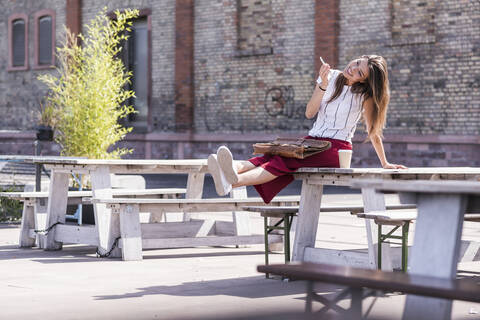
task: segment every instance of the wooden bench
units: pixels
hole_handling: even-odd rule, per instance
[[[402,271],[406,273],[408,262],[408,236],[410,223],[417,219],[417,210],[393,210],[394,211],[388,210],[361,212],[356,215],[360,218],[373,219],[378,226],[378,249],[377,258],[378,256],[378,269],[381,269],[382,263],[382,243],[386,242],[389,239],[397,239],[401,240],[402,256]],[[480,221],[480,214],[472,214],[466,213],[464,219],[466,221],[471,221],[476,222]],[[395,227],[384,234],[381,227],[385,225],[390,225]],[[402,236],[397,236],[392,234],[401,227],[402,229]],[[472,245],[473,250],[478,249],[478,245],[474,244]],[[403,208],[407,209],[411,208]]]
[[[269,257],[268,234],[275,230],[282,230],[284,235],[284,245],[285,263],[290,262],[290,255],[291,227],[293,222],[293,218],[297,215],[300,206],[244,206],[243,209],[247,211],[259,212],[264,219],[265,252],[265,264],[269,265]],[[355,205],[351,206],[322,206],[319,212],[349,212],[354,215],[361,216],[364,210],[364,206]],[[402,204],[386,205],[387,210],[412,209],[417,207],[414,205]],[[274,218],[270,224],[269,222],[269,218]],[[269,278],[269,274],[267,272],[265,277]],[[379,254],[381,255],[381,250],[378,250]],[[381,261],[380,257],[378,261]]]
[[[0,198],[2,197],[21,201],[24,203],[21,223],[21,227],[19,239],[19,247],[32,247],[37,243],[42,248],[42,243],[38,230],[46,230],[46,209],[48,197],[48,192],[33,192],[4,192],[0,193]],[[119,197],[143,197],[141,198],[158,197],[162,198],[171,197],[178,197],[186,193],[186,189],[182,188],[158,188],[156,189],[111,189],[112,196]],[[68,204],[75,205],[86,203],[91,203],[92,191],[68,191]]]
[[[347,319],[362,319],[362,299],[372,295],[376,295],[376,291],[397,292],[453,300],[461,300],[473,302],[480,302],[480,282],[479,278],[445,279],[394,272],[322,264],[308,263],[301,263],[297,264],[263,265],[257,267],[258,272],[275,274],[292,279],[307,280],[306,313],[312,313],[312,301],[318,301],[324,305],[316,314],[319,318],[330,309],[346,314]],[[315,293],[314,282],[331,283],[348,287],[331,300]],[[344,309],[336,304],[349,295],[351,296],[350,310]],[[364,289],[374,289],[368,291]]]
[[[244,206],[262,206],[265,202],[260,198],[221,198],[199,199],[168,199],[94,198],[92,202],[105,204],[120,216],[120,229],[118,241],[118,245],[122,250],[122,256],[124,260],[142,260],[142,249],[153,248],[168,248],[200,246],[243,245],[255,244],[264,242],[264,235],[253,235],[248,232],[239,233],[238,227],[234,223],[225,221],[215,221],[211,219],[185,221],[176,223],[157,223],[140,226],[137,213],[141,211],[156,212],[160,211],[171,212],[198,213],[203,212],[242,212]],[[300,196],[278,196],[271,201],[270,206],[281,206],[298,205],[300,201]],[[269,241],[282,242],[282,235],[271,235]],[[162,234],[162,238],[157,237]]]

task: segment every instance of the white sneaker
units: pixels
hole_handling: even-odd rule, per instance
[[[216,191],[219,196],[224,196],[228,194],[232,189],[232,185],[226,179],[224,174],[221,169],[217,160],[217,155],[213,154],[211,154],[208,158],[208,165],[209,171],[213,178],[215,186]]]
[[[217,151],[217,159],[220,166],[227,180],[230,184],[234,184],[238,183],[238,179],[239,181],[238,175],[234,166],[232,153],[230,151],[226,146],[220,146]]]

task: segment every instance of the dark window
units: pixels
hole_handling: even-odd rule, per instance
[[[25,32],[26,31],[25,24],[25,19],[17,19],[12,21],[12,67],[20,67],[25,66],[26,51],[25,49],[26,45]]]
[[[392,45],[408,45],[426,43],[432,43],[436,41],[435,30],[435,22],[436,0],[392,0],[392,22],[391,27],[392,41]]]
[[[148,23],[147,16],[134,20],[129,37],[122,51],[122,59],[125,65],[127,71],[132,72],[131,82],[126,89],[135,91],[135,97],[132,97],[128,103],[134,106],[137,113],[129,115],[128,122],[134,127],[136,131],[147,131],[148,127],[148,108],[149,74],[149,62]]]
[[[53,47],[52,38],[52,16],[43,16],[38,19],[38,65],[52,65],[52,45]]]
[[[273,14],[271,0],[237,0],[237,15],[238,19],[237,32],[238,37],[237,50],[237,54],[241,56],[272,54],[273,50],[272,43]]]

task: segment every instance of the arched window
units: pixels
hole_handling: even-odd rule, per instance
[[[28,70],[28,18],[26,14],[14,14],[9,17],[8,22],[9,51],[9,61],[7,69],[12,71],[17,70]]]
[[[55,62],[55,12],[52,10],[41,10],[35,14],[35,54],[34,52],[35,61],[34,68],[36,69],[49,68],[54,66]]]

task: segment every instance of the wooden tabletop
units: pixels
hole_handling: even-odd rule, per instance
[[[406,175],[413,174],[417,175],[418,174],[476,174],[480,175],[480,167],[413,167],[406,169],[394,169],[372,168],[302,168],[297,171],[297,173],[302,174],[306,173],[343,174],[388,174],[386,175],[395,174]]]
[[[63,168],[68,169],[79,168],[86,168],[91,169],[103,166],[107,166],[110,173],[128,173],[132,174],[153,173],[208,173],[208,168],[207,159],[170,159],[166,160],[136,159],[98,159],[51,157],[35,157],[31,162],[42,164],[49,168]]]
[[[23,155],[0,155],[0,161],[14,161],[30,163],[41,161],[57,161],[55,160],[61,161],[67,159],[71,160],[78,159],[85,159],[87,158],[75,157],[51,156],[43,156]]]
[[[448,180],[444,181],[440,180],[418,180],[408,181],[373,179],[354,179],[352,182],[352,187],[361,188],[365,187],[385,191],[408,192],[434,193],[457,194],[480,194],[480,181],[464,181]]]

